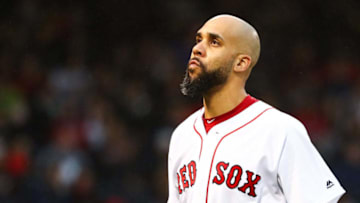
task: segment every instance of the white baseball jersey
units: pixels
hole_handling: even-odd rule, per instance
[[[168,203],[237,203],[241,202],[282,203],[318,203],[337,202],[345,192],[320,155],[311,142],[304,126],[296,119],[248,95],[234,110],[213,119],[204,119],[204,107],[194,113],[179,125],[173,133],[170,144],[168,161],[169,194]]]

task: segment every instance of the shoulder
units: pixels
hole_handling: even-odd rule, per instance
[[[173,135],[184,132],[185,131],[189,130],[190,126],[192,128],[196,119],[200,118],[203,112],[203,108],[200,108],[200,109],[196,111],[190,115],[183,121],[177,126],[173,132]]]
[[[178,141],[183,139],[182,135],[183,136],[184,136],[188,135],[190,131],[193,131],[195,121],[200,118],[203,112],[203,108],[200,109],[193,113],[189,116],[176,127],[171,136],[170,145],[170,149],[174,142],[175,143],[179,143]]]
[[[265,109],[269,109],[267,112],[262,115],[263,119],[263,121],[267,123],[267,126],[270,126],[270,128],[275,129],[286,134],[300,134],[307,135],[307,131],[303,123],[301,123],[298,119],[293,116],[274,107],[273,107],[266,103],[262,101],[257,101],[258,105],[263,107],[261,108]]]

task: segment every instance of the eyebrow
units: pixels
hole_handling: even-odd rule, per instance
[[[218,34],[214,33],[207,33],[211,39],[219,39],[223,41],[225,40]],[[196,37],[201,37],[202,35],[199,31],[197,34],[196,32]]]

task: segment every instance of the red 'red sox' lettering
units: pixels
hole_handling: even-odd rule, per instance
[[[196,163],[193,161],[191,161],[188,165],[189,177],[190,181],[190,185],[193,186],[195,182],[196,174]]]
[[[189,184],[187,179],[185,175],[187,174],[185,174],[186,172],[186,166],[184,165],[180,170],[180,174],[183,187],[183,190],[186,190],[184,189],[189,188]]]
[[[219,177],[218,179],[218,177],[214,177],[213,182],[214,183],[218,184],[219,185],[223,183],[225,179],[223,171],[221,169],[222,166],[223,170],[226,170],[229,165],[229,163],[219,162],[216,167],[217,173]]]
[[[261,178],[259,175],[256,175],[255,179],[253,180],[252,181],[252,177],[254,173],[250,171],[246,171],[247,175],[247,180],[248,182],[238,189],[242,192],[245,193],[247,192],[245,192],[247,188],[250,188],[250,190],[248,194],[249,195],[255,197],[256,197],[255,188],[255,186]]]
[[[179,194],[181,194],[186,191],[185,190],[185,189],[191,187],[195,184],[196,178],[196,162],[194,161],[192,161],[188,163],[187,166],[185,165],[181,168],[177,174],[178,182],[178,188]]]
[[[228,187],[232,189],[236,187],[239,183],[241,179],[242,172],[242,168],[238,165],[234,165],[230,170],[230,173],[229,171],[226,183]],[[232,181],[234,176],[234,173],[237,172],[235,177],[234,180],[235,181]]]
[[[224,183],[226,180],[226,186],[231,189],[238,187],[238,190],[246,194],[247,190],[249,196],[256,197],[255,189],[255,185],[260,181],[261,178],[262,177],[256,174],[254,178],[254,172],[247,170],[246,172],[247,178],[247,182],[240,186],[239,185],[243,171],[243,170],[239,165],[235,165],[231,167],[227,175],[226,179],[225,180],[224,174],[227,169],[230,163],[220,162],[216,165],[217,174],[213,179],[213,183],[220,185]]]

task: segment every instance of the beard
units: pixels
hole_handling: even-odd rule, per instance
[[[187,67],[186,71],[185,76],[182,83],[180,85],[181,90],[182,94],[191,98],[200,98],[202,97],[212,89],[219,86],[223,85],[227,80],[232,66],[232,62],[225,66],[219,67],[212,71],[207,71],[207,69],[201,62],[200,65],[201,71],[196,78],[192,79],[189,75],[189,71]]]

